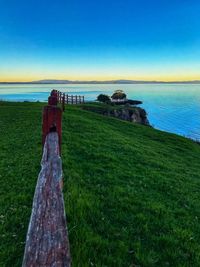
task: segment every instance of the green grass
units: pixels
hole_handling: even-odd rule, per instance
[[[91,266],[106,267],[137,267],[166,266],[173,267],[200,266],[200,171],[200,146],[188,139],[175,135],[155,130],[151,128],[130,123],[70,106],[64,114],[63,122],[62,156],[64,173],[64,194],[72,258],[74,267],[87,267]],[[41,150],[41,112],[43,104],[39,103],[10,103],[0,102],[0,109],[0,213],[0,267],[21,266],[24,247],[24,243],[31,211],[33,196],[38,174],[40,170]]]
[[[97,102],[87,102],[87,104],[78,105],[85,110],[92,111],[97,113],[102,114],[106,112],[117,110],[127,109],[130,110],[135,110],[137,107],[137,109],[140,107],[133,106],[110,104],[103,103]]]

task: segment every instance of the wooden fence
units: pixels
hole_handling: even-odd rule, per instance
[[[63,93],[57,90],[53,90],[52,92],[54,92],[54,93],[57,97],[58,103],[71,104],[83,104],[85,101],[84,96],[76,95],[71,95]]]
[[[61,155],[62,113],[61,108],[57,106],[58,101],[57,94],[53,90],[48,100],[48,106],[44,107],[43,112],[43,133],[42,137],[43,147],[43,154],[41,164],[41,170],[39,174],[34,196],[32,208],[32,212],[29,224],[26,240],[23,262],[22,267],[38,267],[42,266],[47,267],[71,267],[71,262],[66,219],[64,205],[62,190],[62,183],[63,177]]]

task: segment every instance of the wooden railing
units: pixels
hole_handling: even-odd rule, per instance
[[[23,262],[22,267],[38,267],[42,266],[47,267],[70,267],[71,263],[67,227],[64,205],[62,190],[63,181],[63,177],[61,155],[61,139],[62,129],[61,125],[62,115],[62,110],[57,106],[58,98],[53,90],[48,100],[48,106],[44,107],[43,114],[43,133],[42,137],[43,147],[43,154],[41,164],[41,170],[39,174],[32,206],[32,212],[29,224],[26,240]]]
[[[80,104],[84,103],[84,96],[76,95],[70,95],[66,94],[65,97],[65,103],[68,104]]]
[[[57,96],[58,103],[71,104],[83,104],[85,101],[84,96],[76,95],[72,95],[66,94],[57,90],[53,90],[52,92]]]

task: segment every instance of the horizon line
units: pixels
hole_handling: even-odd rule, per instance
[[[16,84],[23,83],[21,84],[36,83],[47,83],[45,84],[59,83],[63,82],[64,83],[101,83],[124,83],[163,83],[200,83],[200,80],[196,79],[190,80],[174,80],[170,81],[164,80],[142,80],[124,79],[119,79],[101,80],[94,80],[96,79],[88,80],[77,80],[59,79],[39,79],[41,80],[22,81],[0,81],[0,84],[6,84],[4,83]]]

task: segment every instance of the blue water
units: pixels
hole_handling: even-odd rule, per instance
[[[198,140],[200,140],[200,85],[193,85],[179,84],[174,85],[164,84],[120,85],[62,85],[0,85],[0,99],[12,101],[47,101],[50,91],[54,88],[66,93],[73,94],[84,95],[86,100],[95,100],[98,94],[103,93],[111,95],[114,90],[119,89],[124,90],[130,99],[135,99],[143,101],[143,105],[140,105],[147,111],[150,122],[155,128],[166,131],[175,133]]]

